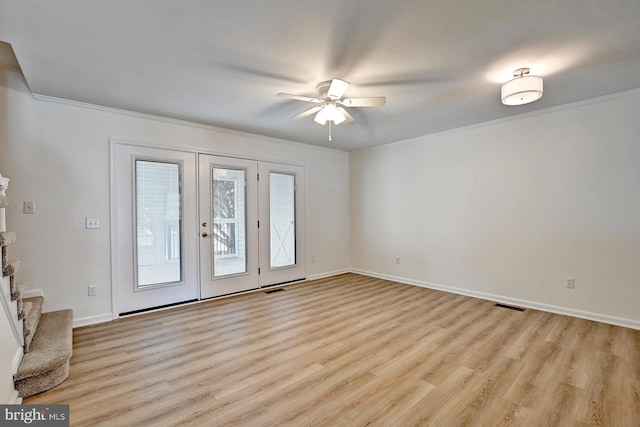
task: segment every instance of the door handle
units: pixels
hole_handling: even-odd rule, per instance
[[[202,232],[201,235],[203,238],[207,238],[211,236],[206,232]]]

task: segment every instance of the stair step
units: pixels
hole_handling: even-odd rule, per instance
[[[11,300],[13,301],[22,299],[22,295],[23,295],[27,287],[24,283],[17,283],[15,287],[13,287],[15,288],[10,290],[11,294]]]
[[[18,260],[13,260],[8,262],[6,266],[3,266],[3,276],[14,276],[17,272],[21,270],[23,266],[22,262]]]
[[[69,371],[69,361],[72,355],[73,335],[73,311],[68,309],[52,312],[42,313],[39,324],[31,344],[31,350],[24,355],[17,372],[14,376],[15,385],[21,397],[26,397],[46,391],[60,384],[67,378]]]
[[[20,298],[17,302],[18,320],[23,320],[26,318],[27,312],[31,310],[32,304],[31,302],[23,303],[25,302],[21,299]]]
[[[40,321],[41,321],[42,307],[44,301],[43,297],[40,296],[23,299],[25,307],[26,316],[23,323],[24,333],[24,353],[27,353],[31,351],[31,346]],[[27,304],[31,304],[30,308],[27,312],[26,308]]]
[[[8,232],[4,231],[6,232],[0,232],[0,246],[5,247],[15,242],[16,238],[16,233],[14,232]]]
[[[15,242],[16,238],[16,234],[13,232],[8,232],[0,232],[0,243],[2,259],[2,271],[4,272],[8,265],[8,253],[7,246]]]

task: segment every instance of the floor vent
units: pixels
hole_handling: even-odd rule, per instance
[[[284,290],[283,288],[277,288],[279,289],[274,289],[263,292],[266,294],[269,294],[281,291],[285,291]]]
[[[523,308],[517,307],[503,304],[497,303],[494,306],[504,308],[521,312],[523,312],[526,310]]]

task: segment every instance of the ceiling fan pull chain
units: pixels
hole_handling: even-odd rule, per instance
[[[333,141],[332,140],[332,122],[333,121],[329,120],[329,142]]]

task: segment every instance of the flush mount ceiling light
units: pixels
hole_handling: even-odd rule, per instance
[[[533,102],[542,97],[543,93],[543,81],[542,77],[530,75],[530,68],[521,68],[514,71],[514,79],[503,84],[501,90],[501,100],[504,105],[521,105]]]

